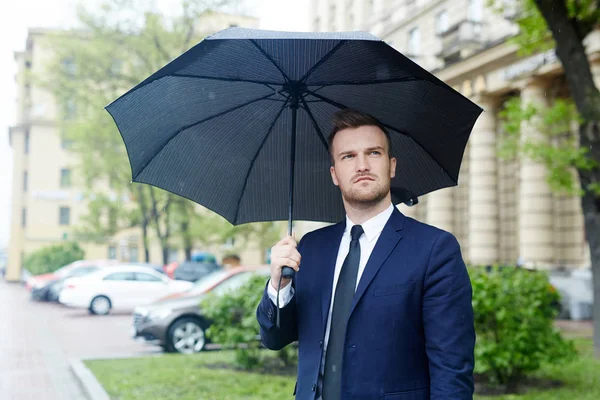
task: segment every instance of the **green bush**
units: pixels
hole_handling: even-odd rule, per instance
[[[24,266],[31,274],[35,275],[47,273],[51,273],[64,266],[75,261],[80,260],[84,258],[84,252],[78,244],[74,242],[67,242],[45,247],[32,253],[25,258]]]
[[[555,364],[571,360],[576,354],[573,343],[563,339],[554,327],[553,322],[558,313],[559,294],[550,284],[546,274],[538,271],[531,271],[516,267],[492,268],[488,271],[484,268],[472,267],[469,271],[473,288],[473,297],[474,319],[477,338],[475,353],[475,373],[480,374],[493,384],[503,385],[508,393],[515,391],[522,380],[530,373],[537,370],[544,364]]]
[[[238,366],[245,369],[255,368],[263,364],[266,360],[258,338],[260,333],[258,323],[256,319],[256,309],[261,299],[265,286],[265,277],[261,275],[252,277],[246,284],[229,292],[217,295],[213,294],[207,296],[202,302],[200,306],[207,318],[214,322],[207,331],[207,335],[210,340],[226,347],[235,348],[235,361]],[[286,366],[295,364],[296,358],[295,349],[287,348],[277,352],[277,360]]]

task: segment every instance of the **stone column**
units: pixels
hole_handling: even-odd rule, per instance
[[[469,176],[469,204],[470,210],[468,230],[469,250],[469,258],[471,263],[477,265],[484,265],[493,264],[499,261],[498,214],[498,193],[496,129],[496,109],[497,105],[493,98],[480,96],[473,100],[484,109],[476,123],[469,139],[470,145],[469,159],[470,163]]]
[[[431,193],[427,195],[427,201],[426,205],[427,209],[427,223],[449,232],[453,232],[453,193],[452,188],[444,188]]]
[[[527,265],[544,267],[550,265],[554,262],[553,235],[553,198],[551,190],[546,180],[547,171],[544,165],[535,162],[525,157],[521,157],[520,164],[519,213],[519,258]],[[524,86],[521,92],[521,99],[524,107],[530,104],[542,107],[547,104],[545,87],[539,80],[530,80]],[[521,137],[523,141],[530,141],[548,140],[535,126],[535,121],[523,123],[521,127]]]

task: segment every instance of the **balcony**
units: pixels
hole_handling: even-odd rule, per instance
[[[438,34],[441,39],[442,48],[438,55],[446,63],[457,61],[468,56],[485,47],[485,41],[483,37],[483,25],[479,22],[464,20],[444,31]]]

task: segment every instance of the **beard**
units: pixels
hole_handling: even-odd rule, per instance
[[[371,187],[362,189],[351,183],[347,188],[340,186],[341,193],[344,200],[355,208],[362,209],[368,209],[381,202],[390,192],[391,181],[383,181],[377,180],[372,182]]]

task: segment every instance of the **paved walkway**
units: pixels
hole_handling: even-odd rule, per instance
[[[27,292],[17,284],[9,284],[0,279],[0,400],[85,400],[86,398],[70,370],[67,359],[57,339],[49,327],[48,315],[44,313],[44,309],[29,301]]]

